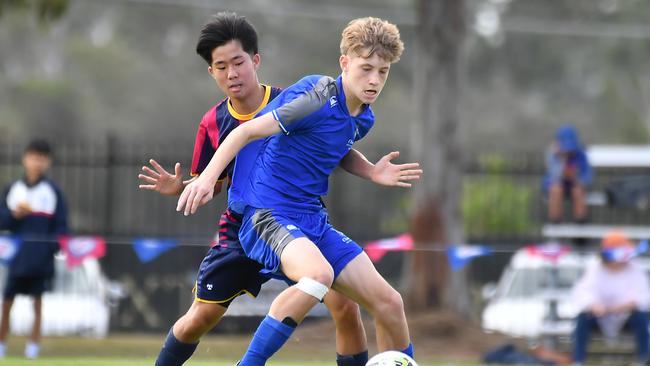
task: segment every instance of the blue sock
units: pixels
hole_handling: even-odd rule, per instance
[[[197,347],[198,342],[193,344],[189,343],[182,343],[173,335],[173,327],[169,332],[156,361],[155,366],[180,366],[191,357]]]
[[[337,366],[366,366],[368,359],[368,350],[352,355],[346,355],[344,356],[337,353]]]
[[[405,349],[401,351],[401,352],[406,354],[412,358],[414,358],[414,351],[413,344],[411,343],[409,343],[409,346]]]
[[[268,359],[278,350],[284,345],[295,329],[295,327],[287,325],[267,315],[258,327],[248,348],[240,363],[241,366],[263,366]]]

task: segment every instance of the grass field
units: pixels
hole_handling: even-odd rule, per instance
[[[131,366],[152,366],[154,363],[154,359],[122,359],[118,358],[110,359],[84,358],[43,358],[36,361],[17,358],[9,358],[0,361],[0,365],[4,364],[14,366],[33,366],[36,364],[40,366]],[[234,362],[224,362],[205,360],[192,360],[184,364],[188,366],[233,366]],[[331,366],[333,362],[308,363],[298,362],[294,363],[278,362],[268,364],[275,366],[286,365],[325,366]]]
[[[8,345],[8,357],[0,360],[0,366],[140,366],[152,366],[157,355],[164,337],[163,335],[112,335],[105,339],[95,339],[72,337],[50,337],[43,338],[41,356],[38,360],[27,360],[22,357],[25,341],[25,337],[10,337]],[[234,366],[237,360],[243,353],[249,341],[249,336],[216,335],[205,337],[192,358],[184,365],[189,366]],[[307,344],[294,339],[269,362],[269,366],[335,366],[333,348],[329,345],[319,346],[311,343]],[[420,360],[420,366],[470,366],[472,363],[432,362],[428,360]]]
[[[107,359],[89,358],[41,358],[36,361],[19,358],[8,358],[4,360],[0,360],[0,365],[23,366],[104,366],[151,366],[155,363],[153,359],[133,359],[111,358]],[[312,362],[308,361],[283,361],[269,362],[268,366],[332,366],[336,363],[333,360],[329,361]],[[184,365],[189,366],[233,366],[235,362],[229,362],[210,360],[191,360]],[[472,366],[469,364],[440,363],[420,363],[420,366]]]

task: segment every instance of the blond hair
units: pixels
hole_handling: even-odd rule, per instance
[[[393,24],[381,19],[372,17],[365,17],[352,20],[343,31],[340,46],[341,54],[346,55],[352,54],[364,57],[370,57],[373,53],[377,53],[379,57],[391,63],[397,62],[402,54],[404,47],[398,28]]]

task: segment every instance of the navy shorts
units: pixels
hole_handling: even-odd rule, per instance
[[[282,213],[272,210],[247,207],[245,211],[239,238],[246,254],[252,259],[263,265],[262,273],[277,274],[279,271],[281,254],[287,244],[300,237],[306,237],[315,244],[333,269],[335,279],[349,262],[355,258],[362,252],[362,248],[350,238],[332,227],[328,220],[328,216],[325,210],[314,213]]]
[[[52,282],[52,277],[17,277],[9,276],[7,279],[4,291],[3,298],[6,299],[14,298],[18,294],[22,294],[39,297],[45,292],[51,290]]]
[[[238,237],[238,232],[241,225],[241,216],[226,209],[219,223],[218,239],[216,244],[209,249],[200,266],[198,271],[195,289],[195,300],[201,302],[219,304],[227,308],[238,295],[248,294],[254,297],[258,295],[261,287],[270,278],[260,273],[262,266],[258,263],[248,258],[241,247]]]

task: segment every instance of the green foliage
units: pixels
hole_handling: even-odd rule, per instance
[[[401,233],[408,231],[408,227],[410,214],[409,209],[412,199],[408,191],[404,191],[404,193],[396,197],[392,197],[393,204],[389,206],[393,208],[388,214],[382,215],[380,219],[380,231],[384,234],[391,235]]]
[[[41,22],[45,22],[58,19],[65,13],[69,5],[69,0],[0,0],[0,17],[4,14],[7,9],[14,8],[32,9]]]
[[[512,175],[503,172],[507,166],[507,160],[497,155],[490,155],[480,161],[482,167],[487,173],[482,175],[465,177],[464,181],[462,203],[462,209],[466,235],[470,237],[488,235],[514,235],[528,233],[535,228],[529,213],[533,198],[533,188],[513,182]]]
[[[71,86],[64,81],[47,80],[32,78],[17,86],[12,93],[11,104],[16,109],[22,111],[21,115],[24,120],[23,129],[28,127],[27,135],[37,133],[42,136],[58,136],[68,138],[74,138],[80,127],[79,118],[76,107],[77,93]],[[61,131],[66,131],[62,135]]]

